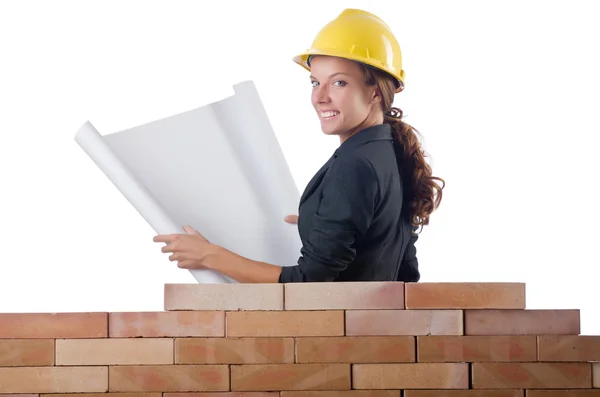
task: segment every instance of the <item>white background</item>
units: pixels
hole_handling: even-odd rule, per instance
[[[0,2],[0,211],[0,312],[95,311],[132,311],[163,310],[163,284],[195,281],[187,271],[177,269],[151,240],[155,233],[73,140],[76,130],[88,119],[105,134],[190,110],[230,94],[232,84],[249,79],[254,80],[300,190],[338,145],[337,139],[323,136],[310,103],[309,74],[290,60],[296,53],[307,48],[320,28],[347,7],[364,8],[384,18],[394,31],[403,49],[406,89],[394,103],[406,112],[406,120],[421,132],[435,173],[447,181],[443,202],[417,244],[423,281],[514,281],[526,283],[528,308],[581,308],[583,334],[600,334],[600,303],[598,299],[598,243],[600,216],[598,204],[600,73],[598,7],[594,1],[304,1],[300,2],[232,1],[223,2],[177,1],[17,1]]]

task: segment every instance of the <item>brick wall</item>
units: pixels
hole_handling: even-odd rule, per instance
[[[321,283],[317,284],[255,285],[165,285],[165,310],[160,312],[0,314],[0,394],[28,396],[76,397],[76,393],[91,397],[345,397],[600,397],[600,362],[600,336],[581,336],[579,310],[526,310],[525,285],[518,283]]]

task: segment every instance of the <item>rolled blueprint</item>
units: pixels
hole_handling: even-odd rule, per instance
[[[176,224],[169,215],[154,198],[151,192],[137,180],[123,163],[103,140],[101,135],[88,120],[77,132],[75,140],[94,162],[120,191],[125,198],[132,204],[151,227],[159,234],[182,233],[182,227]],[[206,283],[227,283],[227,279],[220,273],[208,270],[193,270],[192,273],[199,282]]]
[[[235,95],[213,104],[212,107],[223,128],[236,157],[244,166],[242,170],[246,179],[253,187],[267,216],[265,220],[272,231],[270,235],[270,243],[284,246],[291,245],[290,249],[297,253],[300,253],[300,242],[296,237],[297,230],[281,224],[284,216],[298,213],[299,193],[292,175],[256,89],[252,82],[244,82],[234,86]],[[284,261],[287,265],[294,264],[297,260],[297,256],[289,259],[285,257],[272,259],[278,262]]]
[[[234,95],[190,111],[125,130],[103,136],[87,121],[77,133],[75,140],[157,233],[183,233],[182,225],[191,225],[210,241],[248,258],[282,266],[296,265],[301,246],[296,226],[285,223],[283,219],[285,215],[296,213],[300,195],[253,82],[247,81],[234,86]],[[199,283],[225,283],[234,281],[219,273],[207,270],[190,270]]]

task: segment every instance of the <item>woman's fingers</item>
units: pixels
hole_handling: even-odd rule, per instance
[[[298,220],[298,216],[296,215],[288,215],[284,218],[285,222],[292,224],[297,224]]]

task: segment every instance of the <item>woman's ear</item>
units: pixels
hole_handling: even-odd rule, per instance
[[[372,104],[380,104],[382,100],[382,96],[380,91],[379,89],[375,89],[373,92],[372,97],[372,101],[371,99]]]

